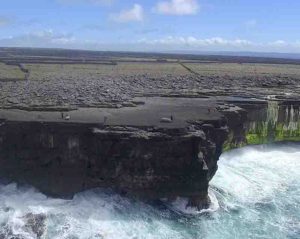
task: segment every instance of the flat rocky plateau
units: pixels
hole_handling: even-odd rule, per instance
[[[246,63],[244,59],[234,58],[207,61],[206,56],[205,61],[199,56],[182,56],[163,55],[146,56],[137,54],[130,57],[122,56],[111,56],[99,53],[95,57],[92,53],[80,52],[69,58],[67,52],[60,52],[65,58],[60,55],[56,57],[46,55],[52,50],[25,50],[21,52],[16,49],[1,49],[0,54],[0,92],[0,107],[4,108],[32,110],[65,110],[83,107],[117,108],[135,106],[142,102],[135,102],[135,97],[151,97],[155,96],[172,97],[189,97],[198,98],[210,96],[236,96],[240,97],[264,99],[275,97],[279,99],[298,99],[300,94],[300,66],[298,61],[286,64],[286,60],[282,59],[282,65],[277,58],[275,64],[269,60],[265,60],[268,64],[264,63],[260,58],[250,58],[252,63]],[[112,64],[103,63],[104,59]]]

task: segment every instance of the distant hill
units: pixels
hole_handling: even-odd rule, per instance
[[[300,53],[286,53],[266,52],[242,52],[222,51],[171,51],[165,53],[181,54],[185,54],[204,55],[208,55],[217,56],[215,55],[222,56],[229,56],[248,57],[253,57],[268,58],[272,58],[291,59],[300,59]]]
[[[269,53],[247,52],[235,52],[187,51],[157,52],[137,52],[115,51],[98,51],[78,50],[62,49],[40,48],[10,48],[0,47],[0,61],[4,62],[13,61],[20,63],[25,62],[36,62],[51,58],[52,60],[61,61],[63,60],[72,62],[75,61],[87,62],[96,61],[139,61],[139,59],[144,60],[156,60],[159,62],[163,62],[167,59],[174,60],[181,60],[197,62],[241,63],[254,63],[277,64],[295,64],[300,65],[300,54],[284,53]]]

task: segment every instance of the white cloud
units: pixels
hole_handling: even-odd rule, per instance
[[[49,29],[50,30],[45,30],[33,32],[22,35],[4,38],[0,39],[0,45],[5,46],[14,46],[35,47],[55,47],[64,45],[68,46],[68,45],[76,43],[76,39],[71,35],[73,34],[57,33],[53,32],[53,30]]]
[[[221,37],[203,38],[197,38],[192,36],[186,37],[179,37],[169,36],[164,38],[154,39],[147,39],[145,38],[138,41],[138,43],[152,49],[167,50],[184,50],[217,51],[252,51],[257,52],[283,52],[300,53],[300,41],[289,42],[281,40],[278,40],[264,43],[260,42],[255,42],[244,39],[237,38],[235,39],[226,39]]]
[[[278,40],[276,41],[268,43],[273,46],[282,46],[287,45],[287,42],[286,42],[282,40]]]
[[[155,11],[161,14],[172,15],[196,15],[200,7],[197,1],[198,0],[170,0],[168,1],[164,1],[158,2],[155,8]]]
[[[7,47],[37,47],[81,49],[98,50],[108,50],[147,51],[184,51],[186,50],[190,52],[205,51],[232,51],[239,52],[244,51],[290,53],[300,53],[300,41],[295,41],[291,42],[282,40],[277,40],[263,43],[261,42],[255,42],[244,39],[226,39],[221,37],[203,38],[199,38],[192,36],[185,37],[177,36],[172,36],[155,39],[146,39],[139,40],[132,37],[132,39],[123,41],[119,40],[112,42],[90,39],[79,39],[74,37],[73,34],[55,32],[51,30],[43,30],[16,36],[9,36],[0,38],[0,46]]]
[[[117,14],[115,14],[111,15],[111,19],[117,22],[121,22],[121,23],[134,21],[139,22],[143,21],[144,19],[144,11],[142,6],[138,4],[134,4],[134,6],[130,9],[124,10]]]
[[[195,47],[216,46],[232,46],[239,47],[250,46],[254,44],[250,41],[241,39],[228,40],[220,37],[216,37],[203,39],[196,38],[191,36],[189,37],[177,37],[169,36],[169,37],[158,39],[152,40],[148,40],[144,39],[140,41],[146,44],[170,45],[181,46]]]

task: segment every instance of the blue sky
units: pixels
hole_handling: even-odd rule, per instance
[[[223,51],[250,51],[273,52],[285,52],[300,53],[300,1],[296,0],[200,0],[83,0],[28,0],[24,1],[16,0],[2,0],[0,4],[0,46],[51,47],[73,48],[103,50],[119,50],[156,51],[175,50]]]

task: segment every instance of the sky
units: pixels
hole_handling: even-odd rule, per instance
[[[25,0],[0,0],[0,46],[29,47],[45,47],[99,50],[152,51],[242,51],[300,53],[300,0],[294,0],[145,0]]]

